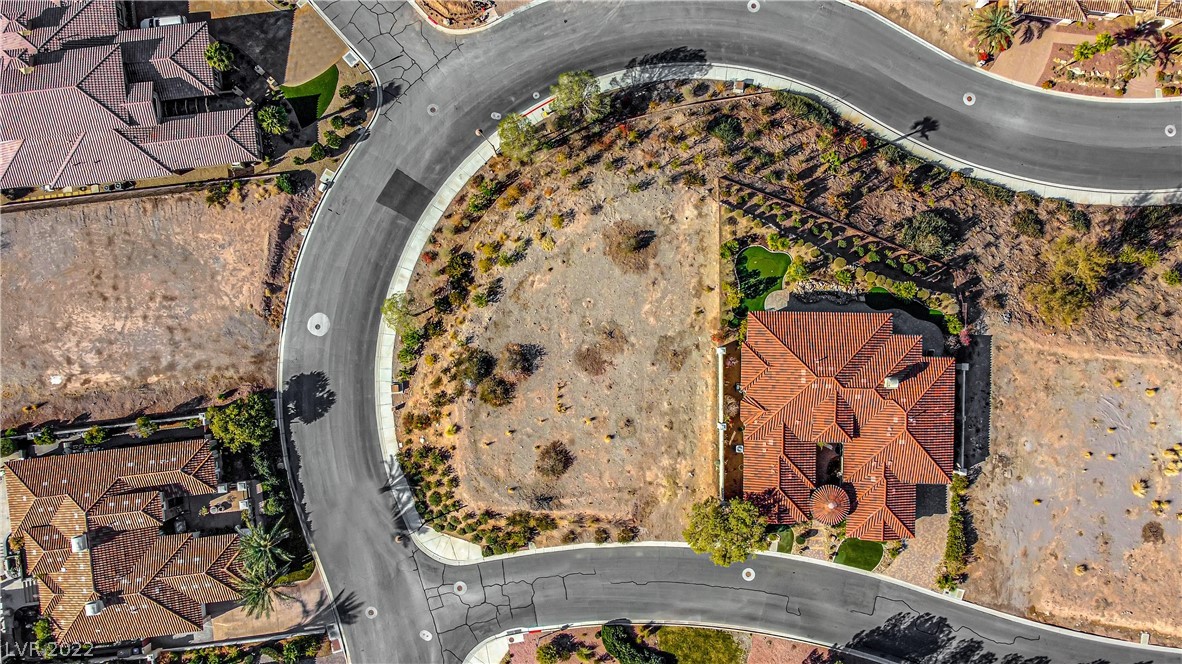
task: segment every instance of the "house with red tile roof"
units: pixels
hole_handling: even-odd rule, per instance
[[[161,177],[201,167],[254,162],[262,159],[257,125],[249,107],[166,116],[164,103],[180,100],[206,100],[217,96],[221,80],[203,56],[211,41],[207,23],[201,22],[141,29],[121,29],[130,22],[131,5],[107,0],[0,0],[0,52],[3,58],[0,87],[0,187],[56,189]]]
[[[741,346],[741,417],[744,443],[743,492],[762,506],[771,523],[794,524],[811,520],[834,521],[839,512],[847,511],[846,532],[849,537],[880,541],[913,538],[916,509],[916,484],[950,484],[954,463],[955,374],[953,358],[924,355],[921,336],[894,334],[892,313],[754,312],[747,317],[747,335]],[[834,479],[818,468],[818,452],[825,447],[840,453],[840,476]],[[848,507],[835,490],[847,493]]]
[[[1083,22],[1099,18],[1110,19],[1125,15],[1135,16],[1140,20],[1163,20],[1167,27],[1182,18],[1182,0],[1016,0],[1012,5],[1014,13],[1022,15],[1053,19],[1062,22]]]
[[[239,600],[235,586],[240,572],[237,534],[203,536],[195,532],[167,533],[166,524],[175,515],[180,498],[218,493],[219,456],[204,439],[73,454],[47,456],[7,462],[5,477],[13,536],[22,540],[26,572],[37,581],[41,614],[52,622],[58,642],[111,643],[202,631],[208,604]]]

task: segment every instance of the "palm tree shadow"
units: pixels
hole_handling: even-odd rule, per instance
[[[319,420],[332,408],[336,400],[335,392],[331,389],[328,377],[321,370],[308,373],[295,375],[288,379],[283,392],[284,412],[287,419],[297,419],[306,424]]]

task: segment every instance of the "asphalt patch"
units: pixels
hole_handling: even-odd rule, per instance
[[[393,211],[413,220],[417,219],[430,202],[434,195],[433,191],[415,180],[401,170],[396,170],[386,183],[377,199],[378,203]]]

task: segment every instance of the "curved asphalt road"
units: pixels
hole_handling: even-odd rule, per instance
[[[476,142],[473,129],[495,130],[489,113],[520,109],[564,70],[618,71],[633,61],[716,61],[774,71],[823,87],[899,129],[927,116],[939,122],[931,146],[976,163],[1051,182],[1122,190],[1176,188],[1182,180],[1182,138],[1166,139],[1163,126],[1182,123],[1182,104],[1106,104],[1075,101],[1016,88],[949,61],[862,13],[840,4],[766,3],[757,15],[740,3],[547,3],[461,41],[436,33],[403,4],[343,2],[320,5],[376,70],[386,89],[382,113],[325,200],[302,254],[291,289],[280,367],[293,460],[318,554],[333,590],[352,658],[359,663],[459,661],[478,641],[509,628],[625,617],[726,623],[885,653],[920,654],[928,662],[1182,662],[1182,655],[1139,651],[1117,642],[1090,640],[1026,625],[844,570],[763,556],[752,563],[757,580],[745,584],[736,569],[719,569],[685,549],[641,546],[546,553],[447,569],[393,536],[406,528],[393,503],[374,419],[374,356],[380,304],[405,241],[427,201]],[[305,323],[316,312],[328,316],[328,333],[313,336]],[[462,598],[447,590],[459,578],[471,588]],[[971,109],[959,101],[970,90],[980,99]],[[429,643],[417,636],[422,629],[435,636]]]

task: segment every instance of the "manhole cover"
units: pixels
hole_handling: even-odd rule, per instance
[[[535,91],[532,94],[533,99],[537,100],[541,97],[540,93]]]
[[[330,322],[327,316],[322,313],[317,313],[309,318],[307,325],[309,332],[316,336],[324,336],[328,331],[330,326]]]
[[[428,105],[427,111],[430,116],[434,116],[438,114],[439,110],[438,106],[434,104]]]
[[[1177,132],[1176,126],[1172,124],[1165,126],[1165,132],[1166,136],[1171,138],[1175,136]]]
[[[747,4],[748,10],[753,13],[758,12],[761,6],[758,0],[750,0]]]
[[[962,99],[963,103],[967,106],[971,106],[975,104],[976,98],[973,93],[965,93]]]
[[[498,121],[502,119],[502,114],[498,112],[492,112],[490,115],[491,118]]]
[[[742,572],[742,578],[746,581],[751,582],[755,577],[755,571],[751,568],[745,568]]]
[[[456,582],[453,586],[454,592],[458,595],[463,595],[466,591],[467,587],[464,582]]]
[[[430,632],[426,630],[419,631],[419,637],[423,640],[428,642],[432,640],[433,636]]]
[[[364,613],[367,618],[372,620],[377,617],[378,613],[377,609],[371,606],[366,608]]]

